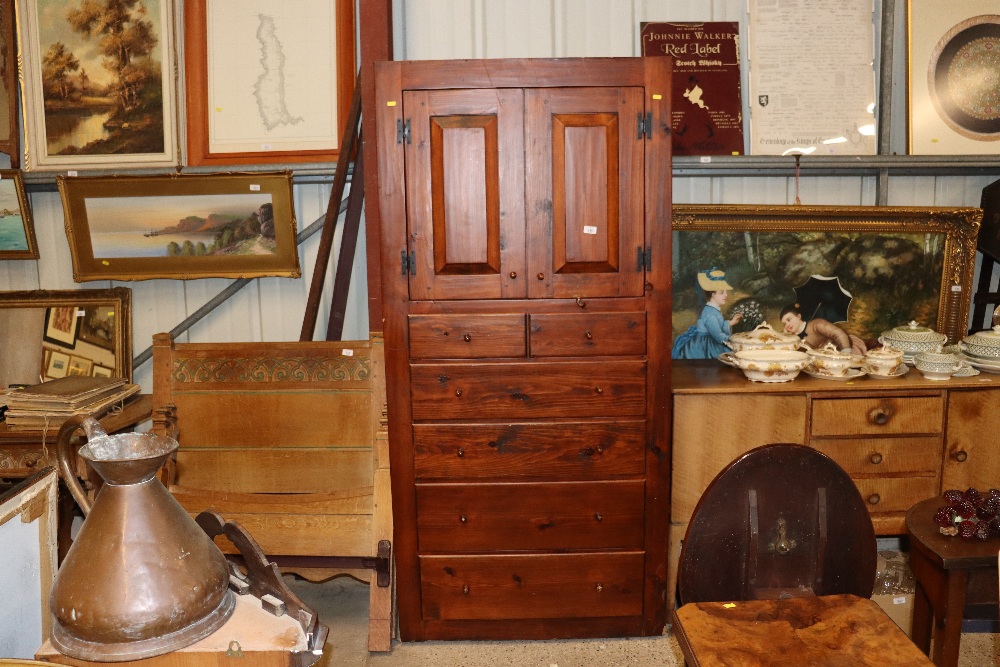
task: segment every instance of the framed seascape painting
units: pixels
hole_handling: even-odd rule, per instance
[[[258,163],[321,162],[336,160],[356,78],[354,0],[297,0],[288,3],[269,0],[184,0],[184,14],[187,139],[187,163],[194,166]]]
[[[696,353],[699,332],[710,330],[712,315],[732,333],[749,331],[765,322],[777,330],[805,336],[811,322],[840,330],[851,343],[871,347],[883,332],[912,321],[944,333],[952,343],[966,335],[981,210],[970,208],[862,207],[814,206],[675,205],[673,211],[673,295],[672,326],[674,358],[711,358],[712,345],[702,345],[702,353]]]
[[[291,172],[264,172],[246,174],[80,177],[58,176],[57,183],[61,194],[75,280],[140,280],[156,278],[188,279],[214,277],[237,278],[267,276],[300,277],[292,196]]]
[[[1000,148],[1000,15],[1000,7],[995,0],[965,0],[961,2],[942,2],[938,0],[907,0],[909,154],[996,154]]]
[[[26,193],[21,172],[17,170],[0,170],[0,259],[38,259],[38,251],[30,206]]]
[[[24,169],[71,170],[90,168],[172,167],[178,163],[175,120],[175,51],[173,41],[173,0],[16,0],[22,60],[22,87],[25,136]]]

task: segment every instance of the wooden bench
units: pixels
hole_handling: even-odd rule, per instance
[[[192,516],[208,508],[243,526],[281,569],[317,582],[344,573],[370,583],[369,651],[390,651],[392,631],[392,600],[390,544],[392,529],[382,341],[233,343],[176,343],[169,334],[156,334],[153,349],[153,431],[176,437],[181,446],[164,471],[165,484]],[[237,553],[231,544],[220,537],[217,544],[227,553]]]

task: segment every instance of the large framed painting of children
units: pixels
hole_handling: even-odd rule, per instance
[[[673,209],[673,289],[672,328],[674,358],[713,358],[729,349],[725,344],[731,334],[751,330],[765,322],[777,330],[800,335],[809,344],[831,340],[840,348],[864,349],[876,344],[881,332],[914,320],[945,334],[952,343],[966,335],[978,230],[983,212],[973,208],[675,205]]]

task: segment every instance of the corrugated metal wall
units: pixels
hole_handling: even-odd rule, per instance
[[[394,0],[394,49],[398,59],[595,56],[633,56],[639,54],[639,23],[645,21],[739,21],[744,35],[746,28],[746,0]],[[297,340],[316,257],[318,233],[301,246],[302,279],[267,278],[256,280],[182,336],[191,341]],[[41,257],[38,261],[0,261],[0,289],[70,289],[113,286],[118,283],[74,284],[59,195],[45,192],[31,195]],[[153,334],[173,328],[228,285],[230,281],[211,279],[188,281],[157,280],[122,284],[133,289],[133,347],[136,354],[148,348]],[[791,204],[795,197],[795,179],[782,176],[718,176],[700,175],[675,177],[674,202]],[[949,206],[977,206],[983,186],[996,179],[995,175],[962,176],[897,176],[890,179],[887,202],[891,205]],[[801,178],[798,195],[805,204],[873,205],[876,197],[875,176],[806,177]],[[892,150],[901,153],[905,144],[905,40],[903,30],[903,4],[896,8]],[[368,330],[364,260],[365,252],[363,237],[357,252],[344,338],[366,338]],[[331,186],[311,183],[295,185],[295,204],[300,230],[324,215]],[[150,363],[135,368],[135,378],[147,392],[151,389]],[[329,283],[321,305],[317,337],[324,335],[330,295]],[[818,0],[797,0],[804,7]],[[329,268],[327,282],[331,283],[334,267]],[[339,233],[333,256],[339,253]]]

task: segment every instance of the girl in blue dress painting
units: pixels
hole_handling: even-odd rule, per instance
[[[705,304],[696,324],[677,337],[672,348],[672,359],[711,359],[730,350],[725,344],[732,332],[732,327],[742,320],[742,313],[736,313],[727,321],[720,310],[728,299],[729,291],[733,289],[726,281],[724,272],[715,268],[698,272],[697,277],[698,285],[703,293]]]

